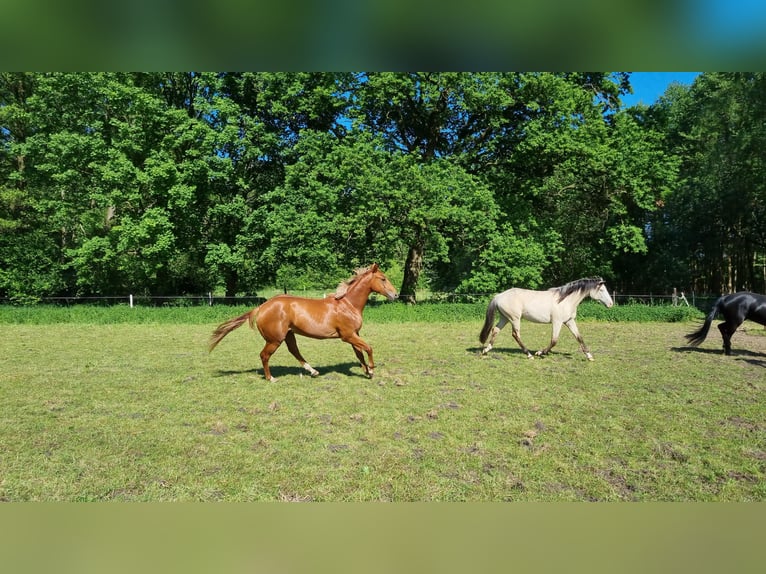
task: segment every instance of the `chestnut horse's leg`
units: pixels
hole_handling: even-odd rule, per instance
[[[271,375],[269,367],[269,360],[273,353],[277,350],[281,343],[280,341],[275,342],[269,341],[264,347],[260,354],[264,370],[264,375],[266,379],[272,382],[277,380]]]
[[[299,362],[304,369],[309,372],[312,377],[319,375],[319,372],[314,369],[303,357],[298,349],[296,337],[293,331],[291,330],[286,333],[285,342],[290,352]]]
[[[344,342],[351,344],[354,349],[355,353],[363,368],[366,374],[369,378],[373,378],[374,368],[373,351],[370,345],[369,345],[360,337],[358,333],[355,332],[349,335],[342,335],[341,338]],[[363,352],[364,350],[366,352],[369,360],[369,367],[365,360]]]

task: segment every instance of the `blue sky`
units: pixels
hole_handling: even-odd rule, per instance
[[[766,19],[766,4],[761,0],[702,0],[691,13],[690,23],[694,25],[698,34],[705,38],[708,44],[712,43],[716,45],[730,46],[762,41]]]
[[[630,78],[634,93],[630,95],[626,95],[621,98],[624,106],[626,107],[641,103],[648,105],[654,104],[672,82],[676,82],[687,85],[691,85],[699,72],[632,72]]]

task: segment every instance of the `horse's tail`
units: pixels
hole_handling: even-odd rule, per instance
[[[698,346],[705,340],[712,322],[718,314],[724,298],[723,296],[716,301],[707,317],[706,318],[704,323],[697,331],[690,333],[685,336],[686,338],[692,346]]]
[[[231,319],[219,325],[212,334],[209,344],[209,352],[211,352],[223,338],[235,329],[239,327],[247,321],[249,322],[251,328],[254,328],[254,323],[259,307],[257,307],[237,317]]]
[[[483,345],[485,343],[493,327],[495,314],[497,306],[496,297],[491,300],[491,301],[486,312],[485,322],[484,323],[481,332],[479,336],[480,341]]]

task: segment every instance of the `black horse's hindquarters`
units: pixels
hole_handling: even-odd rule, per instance
[[[697,331],[691,333],[685,336],[691,345],[696,346],[700,344],[705,340],[712,322],[719,313],[725,320],[717,326],[722,336],[725,355],[731,355],[731,337],[746,319],[766,326],[766,295],[749,292],[739,292],[720,297],[713,306],[704,323]]]

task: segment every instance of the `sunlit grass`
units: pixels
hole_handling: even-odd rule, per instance
[[[763,409],[766,366],[766,338],[743,332],[734,336],[735,355],[724,358],[713,335],[698,350],[685,347],[683,336],[694,323],[636,323],[582,322],[581,331],[597,360],[587,362],[566,330],[551,356],[530,361],[523,356],[506,328],[488,358],[478,358],[478,337],[481,319],[438,323],[368,321],[361,334],[373,345],[377,366],[374,380],[365,379],[350,347],[339,341],[298,340],[304,354],[322,376],[307,377],[284,347],[271,360],[277,383],[265,382],[258,357],[262,339],[245,327],[234,332],[208,355],[205,342],[218,319],[206,324],[5,324],[0,359],[0,498],[4,500],[129,500],[442,501],[677,500],[763,500],[766,493],[766,413]],[[522,335],[533,350],[547,343],[550,327],[524,323]]]

